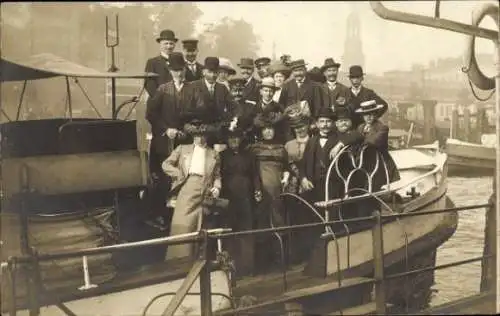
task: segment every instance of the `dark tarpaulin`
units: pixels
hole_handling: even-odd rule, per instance
[[[116,72],[114,73],[96,70],[64,59],[55,55],[48,53],[44,53],[32,56],[22,61],[10,61],[2,57],[0,67],[0,82],[13,81],[20,81],[42,79],[61,76],[88,78],[110,78],[135,79],[159,76],[153,73],[138,72],[134,73],[130,72]]]

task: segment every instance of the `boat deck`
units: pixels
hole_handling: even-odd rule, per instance
[[[420,315],[434,315],[453,314],[458,315],[460,314],[465,315],[496,314],[497,303],[496,302],[496,295],[493,293],[482,293],[477,295],[471,296],[434,307],[420,313]]]

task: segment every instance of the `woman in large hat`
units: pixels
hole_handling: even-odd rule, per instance
[[[220,57],[219,58],[220,63],[219,68],[219,72],[217,80],[219,83],[223,84],[230,90],[229,80],[231,76],[235,75],[236,71],[230,60],[226,58]]]
[[[358,131],[364,136],[364,143],[378,150],[382,155],[387,166],[390,182],[400,180],[399,172],[394,161],[388,151],[388,139],[389,127],[379,120],[380,116],[384,113],[386,106],[376,100],[368,100],[360,104],[360,108],[355,111],[362,116],[364,122],[358,127]],[[385,184],[385,175],[380,175],[373,181],[373,190],[378,190],[381,186]]]
[[[281,62],[276,62],[269,67],[269,73],[275,81],[276,90],[273,96],[273,100],[278,103],[283,104],[285,100],[281,99],[281,95],[283,84],[289,79],[292,70]]]
[[[306,144],[309,138],[311,119],[310,113],[299,103],[291,105],[286,109],[284,113],[287,117],[289,126],[292,130],[294,139],[288,141],[285,146],[289,159],[292,174],[287,191],[296,194],[301,193],[299,179],[299,168],[298,168],[304,152]]]
[[[244,143],[245,131],[237,124],[230,124],[229,128],[225,130],[228,148],[221,155],[222,190],[221,195],[225,198],[229,200],[229,208],[227,216],[225,218],[226,225],[234,231],[239,231],[250,230],[254,228],[254,210],[257,204],[262,199],[262,193],[260,175],[255,156]],[[254,238],[250,235],[239,238],[228,240],[228,244],[231,257],[235,259],[237,268],[237,278],[254,272]]]
[[[207,136],[218,131],[219,123],[212,120],[208,120],[206,110],[202,108],[190,111],[184,114],[185,125],[184,132],[193,136],[193,143],[188,145],[180,144],[162,164],[163,171],[173,179],[171,195],[176,196],[173,216],[171,226],[171,235],[184,234],[200,230],[203,222],[203,215],[204,203],[210,198],[218,198],[221,190],[220,159],[219,154],[207,145]],[[189,258],[194,254],[193,245],[185,244],[168,247],[166,259]]]
[[[282,114],[276,113],[259,113],[253,122],[259,131],[259,141],[250,147],[257,159],[259,172],[262,182],[263,193],[262,200],[259,204],[256,210],[256,229],[281,226],[285,224],[283,216],[279,197],[283,188],[287,186],[290,177],[288,157],[287,153],[283,144],[276,141],[276,126],[281,119]],[[256,248],[264,251],[257,255],[260,264],[264,265],[268,264],[271,256],[277,255],[271,252],[275,248],[264,245],[270,242],[269,236],[260,240],[261,246]]]

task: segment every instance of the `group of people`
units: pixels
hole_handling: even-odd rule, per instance
[[[203,64],[197,61],[197,40],[183,40],[183,53],[174,51],[178,40],[172,30],[163,30],[157,40],[160,47],[160,55],[147,61],[146,72],[158,73],[158,77],[145,79],[145,87],[149,95],[146,116],[151,125],[152,135],[149,156],[150,171],[155,184],[154,204],[170,229],[169,234],[174,235],[196,231],[203,227],[204,212],[220,197],[229,201],[225,224],[237,231],[285,225],[279,197],[283,191],[298,194],[313,202],[324,199],[326,169],[334,157],[346,146],[360,146],[367,144],[381,152],[387,160],[392,180],[397,178],[397,171],[388,153],[388,127],[378,119],[388,110],[388,104],[372,90],[363,86],[363,68],[355,64],[349,68],[350,88],[336,81],[340,64],[328,57],[319,69],[323,79],[309,73],[303,59],[291,61],[284,58],[274,63],[267,57],[255,59],[241,57],[237,72],[226,58],[206,57]],[[255,243],[264,242],[246,236],[231,247],[240,271],[244,274],[254,272],[256,258],[264,264],[269,254],[253,251],[270,247],[256,247]],[[168,247],[166,259],[189,258],[194,250],[185,244]],[[341,197],[343,187],[333,185],[331,197]],[[176,200],[171,213],[165,207],[166,200]]]

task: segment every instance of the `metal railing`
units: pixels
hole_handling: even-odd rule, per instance
[[[194,294],[188,292],[198,277],[200,278],[200,303],[202,315],[212,315],[211,296],[220,294],[211,292],[211,285],[210,274],[214,262],[209,261],[209,241],[214,239],[221,241],[226,239],[251,235],[274,234],[318,227],[327,227],[337,224],[345,225],[351,223],[368,222],[372,223],[374,269],[374,275],[370,283],[374,285],[376,308],[377,314],[385,314],[387,311],[385,281],[389,280],[447,268],[479,261],[487,259],[492,265],[495,258],[495,249],[491,249],[489,254],[456,262],[388,275],[384,274],[383,224],[385,219],[399,219],[407,217],[422,216],[487,208],[491,208],[493,204],[480,204],[409,213],[383,214],[377,210],[370,216],[360,218],[328,221],[246,231],[232,232],[228,229],[203,230],[199,232],[149,240],[81,250],[69,252],[52,253],[42,254],[34,250],[27,256],[11,257],[4,267],[9,272],[11,284],[11,305],[9,309],[11,315],[16,315],[15,267],[21,264],[31,266],[28,282],[28,292],[31,315],[38,315],[40,311],[40,303],[37,297],[43,289],[40,276],[40,262],[50,260],[83,257],[84,262],[86,257],[107,253],[114,253],[139,248],[160,245],[174,245],[190,243],[200,243],[200,250],[199,255],[183,283],[161,315],[173,315],[182,302],[185,296]],[[249,311],[257,307],[251,307],[233,308],[222,313],[227,314]],[[63,302],[54,304],[68,315],[76,315]],[[339,272],[339,289],[342,285],[342,280]],[[219,241],[218,252],[222,251]],[[83,277],[88,280],[88,275]],[[168,292],[161,295],[169,295]]]

